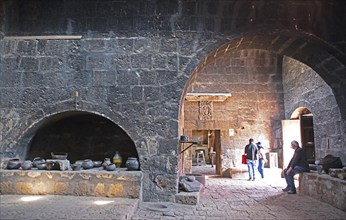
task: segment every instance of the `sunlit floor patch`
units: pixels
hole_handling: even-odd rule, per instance
[[[20,199],[25,202],[29,202],[38,200],[44,198],[41,196],[23,196],[25,197],[21,197]]]
[[[94,204],[99,205],[104,205],[109,204],[114,202],[114,201],[100,200],[96,201],[94,201]]]

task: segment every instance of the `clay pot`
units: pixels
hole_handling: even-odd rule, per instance
[[[105,158],[103,163],[102,164],[103,168],[106,169],[106,165],[107,166],[111,164],[110,158]]]
[[[39,157],[35,157],[37,158],[34,158],[32,164],[33,162],[33,167],[37,167],[37,164],[40,164],[45,163],[45,160]]]
[[[81,164],[77,164],[79,163],[75,164],[77,163],[73,164],[72,163],[72,168],[74,171],[78,171],[81,170],[81,166],[82,168]]]
[[[51,152],[52,159],[64,160],[67,159],[68,154],[64,152]]]
[[[30,170],[33,166],[32,161],[28,160],[26,160],[22,162],[21,165],[22,169],[25,170]]]
[[[139,163],[137,158],[133,157],[129,157],[126,162],[125,164],[127,168],[127,170],[131,171],[136,170],[138,170],[139,166]]]
[[[7,167],[5,168],[10,169],[19,169],[21,165],[21,161],[17,158],[13,158],[9,160],[7,164]]]
[[[45,170],[46,168],[46,163],[44,162],[40,163],[36,163],[36,166],[38,170]]]
[[[93,168],[94,164],[92,160],[88,159],[85,159],[82,164],[81,167],[82,165],[83,169],[89,169]]]
[[[108,165],[107,164],[106,169],[108,171],[114,171],[116,169],[116,165],[112,163]]]
[[[96,168],[101,167],[102,163],[102,161],[93,161],[94,166],[92,166]]]

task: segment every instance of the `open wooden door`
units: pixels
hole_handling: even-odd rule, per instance
[[[305,149],[307,157],[307,159],[310,164],[314,164],[315,162],[315,150],[314,137],[313,122],[313,118],[312,114],[308,115],[302,115],[300,116],[301,126],[302,144],[301,146]]]
[[[283,168],[287,167],[288,164],[294,153],[294,151],[291,147],[291,140],[295,140],[299,142],[301,147],[301,137],[300,120],[296,119],[298,120],[282,120],[283,143]]]
[[[220,130],[214,130],[215,134],[214,144],[215,148],[215,153],[216,153],[215,157],[216,173],[217,175],[221,175],[222,174],[221,167],[221,134]]]

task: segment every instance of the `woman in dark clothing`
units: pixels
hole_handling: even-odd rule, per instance
[[[264,178],[264,173],[263,171],[264,165],[267,161],[265,157],[265,155],[263,151],[264,149],[261,143],[262,142],[260,142],[256,143],[256,144],[258,148],[258,170],[260,174],[262,179]]]
[[[291,148],[295,150],[294,154],[288,165],[288,167],[283,171],[284,175],[287,185],[288,186],[282,190],[286,192],[289,194],[296,194],[296,188],[294,182],[294,175],[304,172],[309,172],[309,167],[308,162],[306,156],[305,150],[299,147],[299,143],[297,141],[293,140],[291,143]]]

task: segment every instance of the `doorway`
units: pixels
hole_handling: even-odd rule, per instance
[[[282,120],[283,144],[283,167],[287,167],[288,164],[294,153],[290,146],[291,140],[295,140],[299,142],[301,147],[305,150],[309,164],[315,164],[315,146],[314,141],[313,118],[313,114],[306,108],[298,108],[292,115],[291,120]]]
[[[314,164],[315,162],[315,147],[314,140],[313,121],[313,117],[311,113],[309,114],[300,115],[301,136],[302,141],[301,139],[302,148],[304,148],[306,152],[308,162],[310,163],[308,164]]]
[[[192,130],[192,139],[196,141],[197,144],[192,151],[192,173],[196,173],[206,175],[216,175],[220,173],[221,167],[220,155],[221,149],[221,134],[220,130]]]

